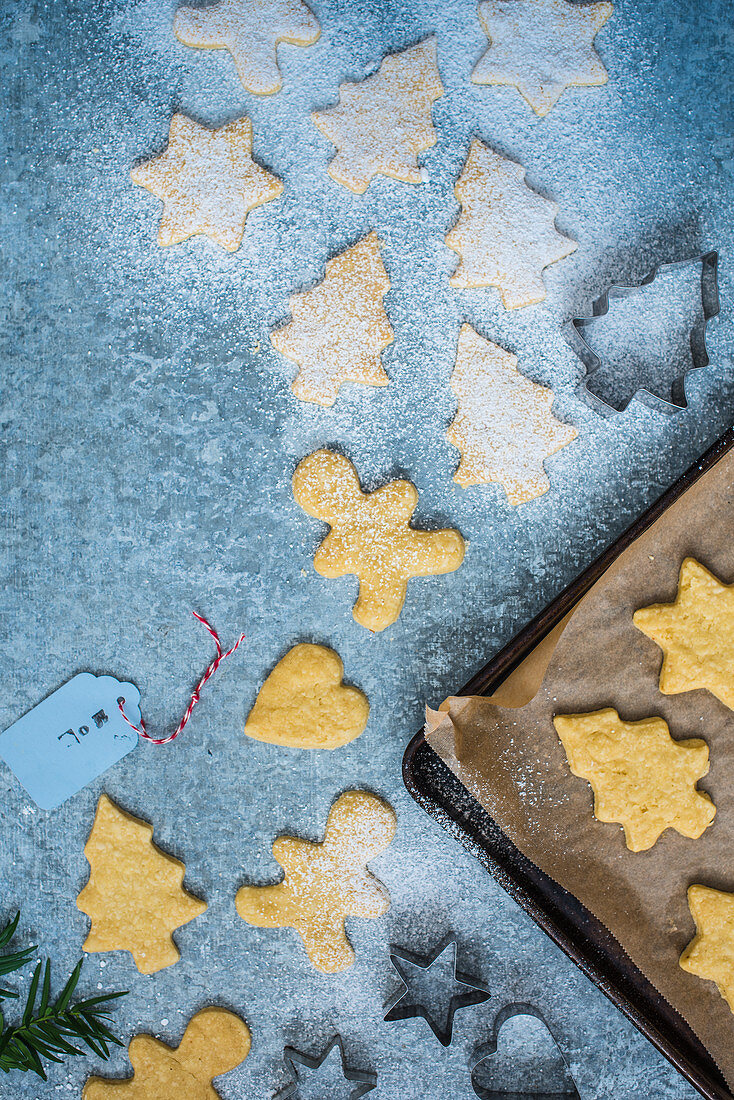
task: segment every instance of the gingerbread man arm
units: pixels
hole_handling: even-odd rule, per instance
[[[411,529],[401,548],[400,564],[410,576],[425,575],[436,575],[455,571],[462,563],[465,551],[465,543],[458,531],[451,529],[443,529],[436,531],[415,531]]]

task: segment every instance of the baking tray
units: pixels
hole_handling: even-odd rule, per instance
[[[573,896],[526,858],[428,745],[421,730],[412,740],[404,753],[403,776],[406,787],[417,803],[468,849],[549,936],[663,1054],[707,1100],[734,1100],[717,1066],[687,1023],[639,970],[607,928]],[[625,549],[647,530],[676,500],[734,446],[734,428],[730,429],[608,548],[476,674],[456,695],[491,695],[545,637],[563,619]]]

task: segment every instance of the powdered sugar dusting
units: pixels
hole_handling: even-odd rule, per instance
[[[558,421],[551,412],[553,392],[529,380],[517,371],[517,357],[478,335],[470,325],[464,324],[461,329],[451,386],[459,400],[457,415],[448,430],[448,438],[461,452],[461,461],[454,478],[463,487],[488,482],[502,482],[511,504],[519,504],[540,496],[551,487],[543,466],[544,460],[577,437],[577,430]]]

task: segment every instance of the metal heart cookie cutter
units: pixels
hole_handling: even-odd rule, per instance
[[[491,1039],[477,1048],[469,1060],[472,1088],[480,1100],[562,1100],[581,1100],[565,1055],[540,1011],[527,1003],[512,1003],[505,1006],[496,1016]]]
[[[582,385],[597,411],[607,414],[624,411],[634,396],[653,409],[671,413],[687,407],[685,380],[690,373],[709,364],[705,335],[707,322],[719,312],[717,273],[718,252],[710,251],[688,260],[658,265],[637,285],[612,285],[593,304],[591,317],[575,319],[564,326],[566,338],[587,369]]]

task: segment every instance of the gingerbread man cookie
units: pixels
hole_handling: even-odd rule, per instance
[[[354,466],[345,456],[321,449],[302,460],[294,472],[293,489],[295,499],[308,514],[327,522],[331,529],[314,556],[314,569],[328,579],[354,573],[359,579],[359,594],[353,610],[355,620],[373,632],[381,631],[398,618],[404,602],[409,578],[453,572],[461,565],[464,555],[464,542],[458,531],[451,529],[427,532],[412,529],[410,520],[418,502],[418,494],[411,482],[398,480],[370,493],[363,493]]]
[[[187,892],[182,885],[185,872],[184,864],[158,849],[152,841],[153,829],[148,823],[129,815],[104,794],[100,797],[92,830],[84,850],[90,866],[90,878],[77,899],[77,907],[92,919],[92,927],[83,946],[87,952],[129,950],[140,973],[151,974],[178,961],[180,954],[172,938],[172,931],[189,922],[207,909],[206,903]]]
[[[696,925],[696,935],[680,956],[680,967],[687,972],[714,983],[734,1014],[734,894],[725,892],[694,883],[688,890],[688,903]]]
[[[313,966],[325,973],[333,973],[351,966],[355,956],[345,932],[345,919],[350,916],[377,918],[389,908],[390,900],[387,891],[367,869],[367,862],[387,848],[395,834],[396,822],[393,810],[377,796],[361,791],[348,791],[337,799],[329,812],[323,843],[313,843],[289,836],[281,836],[273,844],[273,855],[285,871],[284,880],[276,885],[261,887],[242,887],[236,895],[236,908],[243,920],[257,927],[291,927],[299,933]]]
[[[369,703],[363,693],[354,687],[345,686],[342,681],[344,670],[341,659],[334,651],[323,646],[303,643],[292,648],[274,668],[263,684],[245,725],[245,733],[254,739],[280,745],[308,749],[334,749],[350,742],[363,732],[369,715]]]
[[[375,386],[387,386],[388,378],[381,364],[380,353],[393,339],[393,333],[383,305],[383,298],[390,288],[390,282],[381,259],[379,239],[374,231],[326,263],[324,279],[314,289],[292,295],[289,303],[294,320],[271,334],[271,342],[280,353],[298,364],[300,370],[292,384],[293,393],[301,400],[316,402],[328,407],[333,405],[341,385],[346,382]]]
[[[263,95],[273,94],[281,88],[282,81],[276,58],[276,48],[282,41],[304,47],[315,43],[320,35],[319,23],[302,0],[222,0],[218,3],[203,6],[184,5],[178,9],[173,23],[174,34],[183,44],[196,48],[219,48],[229,50],[243,85],[250,92]]]
[[[247,215],[253,209],[280,196],[284,188],[280,180],[256,163],[252,157],[253,128],[249,118],[243,117],[212,131],[182,114],[175,114],[171,120],[168,146],[161,155],[134,168],[130,175],[134,183],[148,190],[162,200],[164,205],[158,232],[158,245],[165,246],[180,243],[196,235],[206,235],[229,251],[236,251],[242,242]]]
[[[734,710],[734,584],[726,585],[693,558],[688,557],[681,564],[676,601],[671,604],[658,604],[639,609],[633,616],[634,625],[662,649],[663,655],[659,684],[660,691],[665,694],[676,694],[697,689],[707,689],[727,707]]]
[[[714,819],[716,809],[708,794],[697,789],[697,781],[709,772],[709,748],[702,739],[673,740],[664,719],[654,717],[632,722],[622,721],[615,709],[606,708],[597,712],[555,716],[554,724],[565,750],[572,773],[589,781],[594,793],[594,815],[599,821],[622,824],[628,849],[637,852],[651,848],[666,829],[671,828],[691,839],[698,839]]]
[[[331,178],[357,194],[364,194],[374,176],[381,174],[402,181],[417,184],[423,183],[423,174],[418,164],[417,154],[432,147],[437,140],[432,121],[432,103],[444,94],[436,59],[436,39],[432,37],[399,53],[387,56],[383,61],[378,72],[359,83],[341,84],[339,105],[311,113],[315,125],[339,150],[327,170]]]
[[[238,1016],[222,1008],[210,1007],[199,1012],[190,1020],[179,1047],[173,1049],[149,1035],[136,1035],[129,1045],[129,1058],[135,1072],[132,1079],[120,1081],[93,1077],[85,1085],[82,1096],[83,1100],[219,1100],[219,1094],[212,1085],[212,1079],[236,1068],[249,1054],[251,1043],[250,1030]]]

